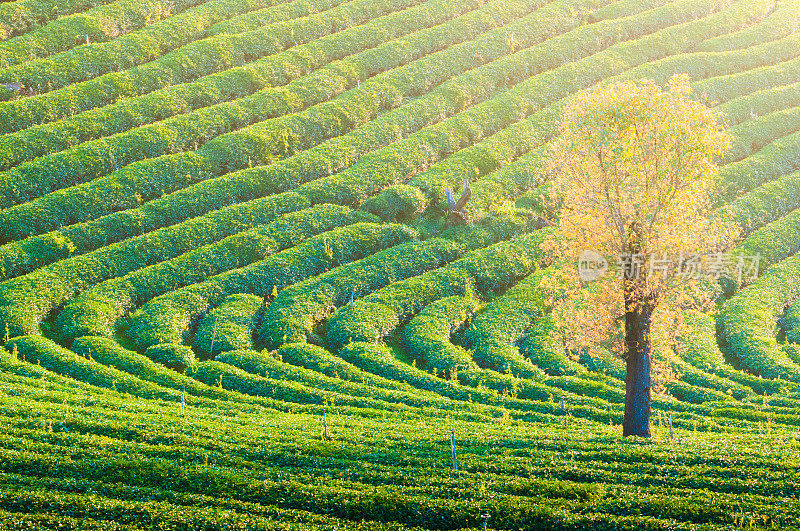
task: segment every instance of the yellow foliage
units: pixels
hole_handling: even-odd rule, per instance
[[[681,308],[707,306],[712,295],[702,279],[680,275],[680,263],[688,257],[706,256],[728,249],[736,238],[735,230],[710,217],[711,197],[718,175],[717,162],[729,145],[718,111],[691,99],[688,76],[674,76],[665,89],[648,80],[632,81],[595,88],[579,95],[565,107],[559,138],[551,145],[549,170],[553,177],[550,200],[552,211],[558,213],[559,234],[547,244],[563,264],[561,278],[550,277],[559,286],[542,286],[553,294],[553,314],[561,338],[574,353],[603,346],[624,357],[625,312],[646,308],[648,316],[652,315],[649,341],[660,352],[671,351],[682,326]],[[580,282],[577,263],[582,251],[595,251],[611,264],[619,264],[623,256],[646,257],[639,275],[628,277],[611,267],[609,274],[589,283]],[[667,364],[654,367],[655,376],[672,377]],[[661,268],[652,266],[663,257]]]

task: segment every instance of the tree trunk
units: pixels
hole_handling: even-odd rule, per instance
[[[623,436],[631,436],[650,437],[651,395],[651,362],[650,358],[651,346],[650,332],[652,315],[654,308],[653,301],[638,297],[635,290],[626,286],[626,299],[627,309],[625,317],[626,377],[626,393],[623,429]]]

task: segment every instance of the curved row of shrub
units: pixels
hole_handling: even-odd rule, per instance
[[[731,201],[769,180],[800,170],[800,131],[778,139],[770,143],[746,159],[725,166],[720,169],[720,181],[718,187],[718,196],[720,201]]]
[[[494,300],[473,319],[465,334],[466,344],[474,350],[475,359],[481,366],[491,368],[501,373],[512,374],[525,378],[544,379],[544,367],[535,365],[521,354],[516,344],[526,331],[533,327],[536,322],[544,317],[546,312],[545,295],[539,287],[542,278],[548,275],[548,271],[544,270],[533,274],[517,284],[501,297]]]
[[[322,406],[332,401],[338,405],[360,408],[380,409],[386,411],[403,411],[412,412],[417,409],[405,404],[389,403],[368,397],[354,396],[312,387],[297,382],[273,379],[248,373],[241,369],[225,363],[210,360],[199,363],[186,372],[190,377],[208,385],[219,387],[225,390],[297,404],[310,404]]]
[[[201,357],[213,358],[219,353],[237,350],[254,350],[254,344],[253,339],[259,314],[263,308],[264,300],[258,296],[246,294],[235,294],[227,297],[215,308],[208,312],[198,325],[198,329],[193,342],[193,348]]]
[[[426,369],[449,379],[457,378],[457,374],[465,369],[478,369],[470,352],[451,341],[451,336],[478,310],[478,300],[469,292],[465,297],[460,296],[448,297],[435,301],[427,306],[407,324],[403,331],[403,341],[409,355]]]
[[[478,216],[481,209],[488,210],[490,205],[516,197],[532,186],[532,182],[524,178],[527,174],[516,173],[516,169],[504,170],[509,166],[518,167],[517,160],[528,159],[532,152],[537,152],[553,135],[553,125],[557,120],[565,98],[524,119],[514,122],[482,140],[457,151],[410,179],[407,184],[419,190],[430,204],[442,211],[448,211],[444,190],[451,185],[457,186],[466,179],[472,182],[472,196],[469,208]],[[516,177],[500,182],[498,176],[507,177],[512,174]],[[391,191],[395,185],[387,188],[382,193]]]
[[[714,318],[708,315],[694,312],[686,312],[687,334],[679,339],[682,346],[681,357],[688,363],[708,373],[717,375],[731,382],[749,387],[758,395],[769,395],[784,394],[790,391],[796,391],[800,389],[797,384],[783,380],[766,379],[750,373],[737,370],[726,361],[717,343],[717,326]]]
[[[402,10],[320,38],[262,58],[250,63],[205,76],[195,81],[173,85],[50,122],[31,126],[0,138],[0,166],[4,169],[33,158],[66,149],[78,143],[125,131],[216,103],[237,99],[272,86],[283,85],[331,62],[375,46],[383,41],[383,35],[392,28],[407,10]],[[306,0],[296,0],[304,5]],[[332,0],[314,0],[323,2]]]
[[[186,403],[190,406],[193,402],[190,396],[195,396],[218,400],[226,400],[239,403],[248,401],[247,395],[232,393],[223,389],[203,384],[194,379],[167,368],[143,355],[136,352],[125,349],[112,339],[101,337],[84,336],[73,342],[72,351],[80,356],[114,369],[130,374],[142,380],[151,382],[161,387],[187,392]]]
[[[81,392],[83,396],[89,396],[93,393],[99,393],[108,394],[106,390],[65,376],[59,375],[36,364],[20,360],[18,351],[9,352],[4,347],[0,347],[0,376],[3,380],[4,385],[8,388],[10,381],[15,380],[18,385],[21,381],[28,386],[42,387],[42,382],[47,382],[51,389],[57,388],[62,393],[70,393]]]
[[[442,298],[458,295],[464,296],[474,290],[484,296],[500,292],[536,269],[544,257],[539,245],[547,235],[549,231],[538,231],[514,240],[495,244],[486,248],[472,251],[463,257],[440,268],[429,271],[419,276],[396,282],[355,301],[339,310],[327,323],[327,341],[336,351],[351,342],[378,342],[401,326],[431,303]]]
[[[743,234],[748,235],[760,228],[779,219],[800,206],[800,170],[792,173],[782,175],[757,187],[743,195],[724,205],[718,211],[719,215],[726,216],[741,227]]]
[[[202,281],[212,276],[262,260],[272,254],[299,244],[308,238],[337,227],[374,220],[373,216],[332,205],[323,205],[284,214],[271,222],[275,201],[266,199],[249,206],[252,222],[236,224],[232,215],[221,216],[221,224],[225,225],[225,233],[230,232],[234,234],[203,246],[199,246],[174,258],[165,260],[100,283],[86,290],[67,303],[54,322],[55,332],[62,341],[69,341],[84,335],[113,337],[121,317],[150,299],[176,289]],[[258,206],[267,211],[266,215],[259,213]]]
[[[331,377],[384,389],[407,391],[415,390],[415,388],[406,383],[385,378],[363,370],[326,350],[325,348],[307,343],[287,343],[275,352],[275,356],[281,361],[323,374]]]
[[[202,146],[201,151],[182,153],[134,163],[100,179],[72,188],[65,189],[1,212],[1,238],[21,237],[100,216],[114,210],[129,208],[150,197],[156,192],[163,193],[187,186],[188,182],[207,179],[214,173],[221,173],[234,167],[245,168],[262,155],[258,145],[260,137],[252,138],[250,144],[240,145],[236,136],[224,135]],[[376,132],[370,135],[358,130],[346,138],[350,153],[359,144],[367,143],[363,150],[374,149],[368,142],[371,136],[380,146],[389,143],[404,131],[412,131],[459,110],[471,100],[489,97],[490,89],[499,80],[490,63],[470,73],[460,75],[429,93],[398,109],[385,113],[364,127]],[[464,53],[493,49],[501,57],[508,52],[508,48],[498,48],[504,34],[497,33],[468,43],[465,47],[444,51],[414,63],[397,75],[408,74],[409,88],[424,91],[428,87],[429,77],[438,73],[446,79],[453,66],[454,57],[463,57],[467,60],[461,67],[465,70],[477,60],[476,55]],[[349,163],[363,151],[345,157],[342,146],[325,146],[325,150],[335,154],[335,166],[327,160],[323,167],[328,174]],[[290,177],[314,178],[315,173],[307,170],[297,171],[295,163],[291,166]],[[256,183],[262,187],[272,181],[256,174]],[[239,183],[226,187],[226,192],[242,189]],[[514,31],[514,23],[504,27],[505,31]],[[394,90],[388,85],[378,85],[378,89]],[[319,162],[316,152],[306,155]],[[361,102],[360,106],[371,108],[369,102]],[[94,202],[93,197],[103,198]]]
[[[540,414],[537,420],[546,422],[547,416],[561,413],[560,404],[554,400],[554,389],[549,389],[541,383],[530,380],[524,380],[486,370],[480,371],[462,371],[457,374],[459,380],[470,383],[464,386],[455,380],[449,380],[435,376],[421,369],[398,360],[390,348],[383,344],[366,342],[352,342],[337,353],[345,360],[364,370],[390,379],[405,382],[419,389],[431,391],[454,400],[474,401],[499,406],[513,410],[516,417],[521,411]],[[622,415],[609,407],[608,402],[600,399],[576,396],[568,392],[561,392],[565,399],[564,414],[596,420],[600,422],[621,422]],[[503,389],[502,395],[493,389]]]
[[[4,40],[10,37],[28,32],[47,23],[52,20],[79,12],[85,11],[99,5],[111,3],[116,0],[17,0],[0,4],[0,40]]]
[[[53,372],[74,378],[82,382],[144,398],[175,401],[178,397],[178,393],[173,390],[168,389],[113,368],[104,366],[64,348],[46,338],[39,336],[25,336],[11,339],[6,345],[16,350],[20,359],[39,365]]]
[[[101,248],[95,251],[60,261],[23,276],[0,283],[0,327],[8,325],[12,335],[38,334],[42,318],[59,305],[68,302],[79,292],[95,284],[179,255],[236,233],[259,222],[266,223],[285,213],[300,210],[309,206],[308,200],[296,194],[284,194],[257,202],[231,206],[203,216]]]
[[[768,41],[778,40],[790,34],[796,30],[797,13],[800,9],[800,2],[796,0],[787,0],[774,3],[767,7],[758,21],[738,31],[725,35],[706,40],[697,44],[696,51],[703,52],[722,51],[752,47]]]
[[[62,530],[101,531],[118,531],[143,527],[170,526],[177,528],[196,528],[211,529],[224,527],[246,529],[270,529],[274,531],[292,531],[300,529],[336,529],[337,519],[319,516],[315,518],[296,518],[295,511],[286,511],[292,515],[278,520],[272,517],[251,513],[241,508],[221,511],[219,507],[205,505],[189,506],[162,500],[155,502],[147,501],[139,497],[135,499],[118,498],[70,492],[55,492],[50,489],[25,488],[18,489],[4,485],[0,498],[0,517],[8,527],[27,528],[44,528],[58,525]],[[51,508],[46,512],[37,512],[45,507]]]
[[[506,204],[512,204],[518,208],[529,210],[535,215],[541,214],[543,205],[541,201],[543,190],[538,187],[545,186],[547,162],[550,144],[546,143],[534,149],[510,163],[488,174],[479,180],[472,186],[473,192],[473,208],[486,211],[495,206]]]
[[[138,348],[142,350],[159,343],[179,344],[192,321],[220,303],[228,294],[245,293],[268,297],[290,285],[347,262],[359,259],[384,249],[415,238],[417,233],[401,225],[378,225],[370,223],[359,223],[349,226],[332,230],[313,237],[292,248],[280,252],[262,261],[212,277],[203,282],[182,288],[153,299],[131,315],[131,323],[128,334]]]
[[[0,137],[0,169],[5,170],[13,166],[37,157],[61,151],[82,142],[114,134],[214,103],[238,98],[266,87],[268,80],[262,75],[264,68],[274,60],[273,55],[248,64],[203,77],[197,81],[171,86],[142,95],[128,98],[59,119],[54,122],[45,121],[40,124],[23,122],[13,126],[14,117],[6,116],[8,122],[2,126],[15,131]],[[300,5],[309,6],[308,0],[296,0],[276,7]],[[336,2],[340,0],[314,0],[315,3]],[[275,55],[289,55],[288,50]],[[31,116],[24,116],[25,121]]]
[[[679,359],[672,362],[672,367],[678,376],[676,380],[666,381],[666,387],[670,393],[680,399],[696,403],[706,402],[712,400],[727,400],[731,398],[738,400],[755,400],[757,396],[752,388],[746,385],[704,370]]]
[[[366,52],[393,35],[399,35],[403,20],[416,15],[414,27],[427,24],[432,14],[417,11],[438,4],[429,2],[416,7],[373,19],[361,25],[334,33],[242,66],[204,77],[196,81],[168,87],[59,120],[55,122],[34,126],[0,138],[0,168],[5,169],[36,157],[64,150],[78,143],[118,133],[221,102],[238,99],[271,86],[282,85],[343,57],[362,51],[367,75],[383,63],[376,58],[377,51]],[[298,5],[311,7],[307,0],[298,0],[277,7]],[[314,0],[318,3],[340,0]],[[463,10],[473,4],[463,3]]]
[[[800,251],[800,209],[796,209],[788,214],[748,235],[736,248],[734,252],[749,257],[760,256],[759,270],[763,270],[769,266],[777,263]]]
[[[740,291],[722,306],[719,318],[719,322],[723,348],[731,358],[735,360],[744,368],[765,378],[778,378],[800,382],[800,367],[792,361],[781,349],[776,340],[776,322],[783,314],[786,306],[800,296],[800,255],[796,255],[767,269],[760,278]]]
[[[454,117],[427,128],[382,150],[371,153],[345,172],[305,184],[297,188],[298,192],[309,195],[314,201],[356,204],[379,191],[386,186],[406,179],[429,166],[433,162],[545,107],[579,90],[604,79],[611,73],[629,70],[632,66],[682,50],[689,35],[706,33],[717,34],[736,18],[726,13],[668,27],[670,23],[678,23],[690,17],[698,5],[684,6],[668,5],[675,11],[656,9],[620,22],[617,27],[619,41],[632,36],[625,32],[634,32],[639,39],[618,43],[598,42],[595,30],[588,27],[586,48],[591,53],[596,47],[604,50],[586,58],[558,66],[542,74],[532,76],[496,98],[470,108]],[[565,40],[556,38],[521,54],[527,55],[525,64],[528,68],[560,58],[574,57],[574,39],[566,46]],[[741,5],[737,16],[747,17],[749,10]],[[654,32],[645,36],[638,36],[648,31]]]
[[[89,181],[137,161],[174,153],[179,154],[168,159],[177,165],[195,155],[201,156],[205,171],[213,175],[264,163],[309,147],[333,136],[337,136],[371,119],[379,111],[399,105],[404,98],[422,93],[454,73],[443,56],[435,69],[425,68],[426,75],[415,76],[407,70],[421,70],[412,64],[416,59],[473,35],[469,32],[452,34],[437,28],[406,34],[420,26],[420,19],[431,25],[445,21],[481,2],[467,3],[441,0],[412,8],[377,24],[368,24],[361,28],[369,35],[379,34],[387,39],[405,36],[372,50],[365,51],[335,62],[279,89],[268,88],[246,97],[205,107],[152,124],[78,145],[68,150],[27,162],[0,175],[7,199],[0,205],[9,206],[33,199],[54,190]],[[508,20],[486,18],[483,23],[488,26],[501,25]],[[193,146],[202,145],[193,155],[180,155]],[[486,27],[476,23],[473,31],[479,32]],[[355,89],[358,80],[372,77]],[[145,163],[137,168],[144,173],[148,170]],[[410,62],[409,68],[398,68]],[[508,17],[520,14],[512,11]],[[409,54],[407,46],[415,50]]]
[[[693,84],[696,94],[706,94],[709,101],[730,101],[740,96],[760,90],[796,83],[800,72],[800,57],[789,60],[756,68],[696,82]]]
[[[202,3],[207,0],[117,0],[109,3],[96,5],[87,10],[62,17],[34,30],[0,43],[0,78],[4,81],[25,81],[27,86],[36,86],[35,82],[31,83],[15,74],[14,65],[36,63],[38,58],[43,58],[86,43],[80,39],[87,34],[91,43],[103,41],[114,42],[121,35],[128,34],[148,25],[180,18],[180,14],[175,14]]]
[[[800,344],[800,303],[797,299],[790,304],[789,304],[785,314],[781,319],[780,325],[785,331],[787,341],[791,343]]]
[[[465,344],[470,347],[478,364],[489,369],[486,374],[499,373],[508,379],[509,374],[521,397],[525,395],[533,384],[530,379],[538,380],[549,388],[548,392],[554,394],[562,390],[576,395],[597,397],[612,402],[623,402],[624,392],[621,384],[613,379],[599,375],[588,375],[584,367],[567,357],[565,347],[553,337],[554,325],[548,314],[546,295],[540,286],[542,279],[552,274],[550,268],[534,273],[491,302],[477,314],[465,331]],[[503,382],[494,375],[495,385]]]
[[[686,73],[692,79],[704,79],[724,75],[738,74],[740,72],[776,64],[796,58],[800,55],[798,48],[800,37],[794,33],[776,41],[761,43],[752,47],[741,49],[706,52],[688,50],[682,54],[664,58],[641,65],[625,73],[624,79],[653,79],[656,83],[664,84],[676,73]],[[750,14],[757,17],[764,7],[773,3],[769,0],[749,3]],[[609,77],[608,82],[617,81],[621,76]]]
[[[727,133],[733,138],[731,149],[725,154],[721,163],[725,164],[743,160],[761,149],[766,145],[776,140],[800,130],[800,105],[781,109],[763,116],[758,116],[727,129]]]
[[[314,388],[356,397],[367,397],[390,404],[403,404],[418,408],[434,408],[444,410],[483,409],[474,405],[444,398],[433,394],[378,388],[372,386],[331,377],[320,373],[280,361],[267,352],[245,351],[240,350],[225,353],[217,357],[217,361],[236,367],[250,374],[283,382],[294,382]]]
[[[238,14],[215,24],[206,30],[205,36],[213,36],[224,34],[236,34],[243,33],[279,22],[287,20],[294,20],[327,10],[347,0],[293,0],[288,2],[284,2],[273,5],[266,4],[247,12]]]
[[[0,104],[0,116],[4,116],[2,133],[12,132],[28,125],[51,121],[114,102],[119,99],[145,94],[161,88],[193,80],[199,77],[232,68],[342,30],[380,15],[390,14],[398,9],[419,3],[422,0],[386,0],[371,3],[364,0],[352,0],[322,13],[295,20],[282,22],[241,34],[231,35],[225,34],[193,42],[148,62],[126,70],[101,75],[93,79],[54,90],[47,93]]]
[[[278,348],[287,343],[305,342],[316,324],[338,308],[396,281],[419,275],[453,260],[461,254],[458,246],[450,240],[434,238],[425,241],[405,243],[341,266],[330,271],[288,287],[281,291],[265,311],[259,336],[260,342],[269,348]]]
[[[737,97],[720,105],[719,109],[723,114],[727,124],[733,126],[740,124],[752,118],[766,115],[787,107],[796,107],[800,105],[800,82],[784,85],[780,85],[759,90],[746,95]],[[800,58],[795,60],[800,64]]]
[[[206,29],[215,23],[226,19],[236,13],[245,12],[264,5],[262,0],[203,0],[200,4],[129,34],[106,42],[76,47],[64,52],[32,60],[0,71],[0,80],[16,79],[31,87],[37,87],[37,93],[41,94],[74,84],[92,80],[103,75],[136,67],[154,60],[173,50],[186,46],[192,46],[204,38]],[[269,0],[270,3],[287,0]]]

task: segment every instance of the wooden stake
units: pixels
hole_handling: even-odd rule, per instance
[[[455,445],[455,431],[453,428],[451,431],[451,435],[450,439],[451,447],[452,458],[453,468],[458,473],[458,466],[456,450]]]
[[[327,417],[327,413],[326,408],[323,413],[324,421],[324,426],[323,437],[326,441],[331,439],[329,432]]]
[[[214,326],[213,331],[209,354],[213,357],[214,355],[214,347],[215,339],[217,331],[218,318],[218,314],[215,318]]]
[[[671,412],[669,415],[669,429],[670,439],[672,440],[674,439],[673,424],[673,415]]]

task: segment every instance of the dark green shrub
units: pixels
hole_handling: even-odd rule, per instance
[[[167,344],[159,344],[149,347],[145,352],[146,356],[155,362],[177,371],[182,372],[196,363],[195,353],[191,348],[183,345]]]

